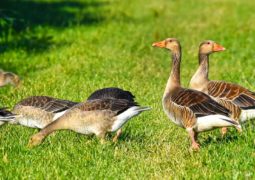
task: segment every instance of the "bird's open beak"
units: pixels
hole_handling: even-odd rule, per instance
[[[152,46],[154,47],[165,48],[166,46],[165,40],[162,41],[153,43]]]
[[[213,45],[213,51],[216,52],[223,51],[226,49],[224,47],[216,43]]]

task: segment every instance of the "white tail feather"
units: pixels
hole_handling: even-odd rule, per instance
[[[141,112],[146,111],[152,109],[148,107],[146,107],[134,106],[130,108],[118,115],[116,120],[113,124],[112,126],[112,130],[110,131],[115,131],[119,129],[122,126],[130,119],[135,116],[139,115]]]
[[[53,118],[53,122],[54,121],[63,115],[64,115],[67,110],[64,111],[62,111],[57,113],[56,112]]]
[[[10,121],[14,120],[17,116],[15,115],[11,115],[9,116],[5,116],[7,117],[1,116],[0,117],[0,121]]]
[[[195,126],[195,128],[197,132],[207,131],[212,129],[222,127],[226,127],[233,126],[238,128],[241,129],[240,125],[237,122],[226,116],[220,115],[210,115],[206,116],[197,118],[196,128]]]

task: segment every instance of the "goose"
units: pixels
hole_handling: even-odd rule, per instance
[[[54,121],[61,116],[70,108],[79,102],[75,102],[56,98],[47,96],[32,96],[22,100],[15,105],[12,111],[9,111],[5,108],[0,109],[0,125],[4,124],[4,122],[8,122],[11,124],[18,124],[29,127],[42,129],[47,125]],[[87,102],[95,99],[110,98],[117,98],[126,99],[134,102],[134,97],[131,92],[115,87],[107,88],[100,89],[94,92],[88,97]],[[117,138],[121,135],[121,130],[119,130],[114,140],[117,141]]]
[[[227,82],[223,81],[215,81],[209,80],[208,76],[209,72],[209,55],[215,52],[225,51],[225,49],[223,46],[211,40],[206,40],[201,43],[199,47],[199,66],[197,70],[193,76],[190,82],[190,87],[197,90],[201,91],[207,94],[213,98],[218,102],[227,108],[231,111],[235,120],[241,123],[245,122],[250,119],[255,118],[255,92],[253,92],[248,89],[237,84]],[[225,134],[227,132],[227,128],[222,128],[222,134]]]
[[[50,134],[55,131],[60,130],[71,130],[83,134],[95,134],[100,140],[103,144],[105,141],[105,137],[108,132],[114,132],[119,130],[128,120],[144,111],[150,110],[150,107],[145,107],[139,106],[137,102],[130,101],[125,99],[107,98],[97,99],[91,100],[84,102],[78,104],[69,109],[66,113],[55,121],[48,125],[36,134],[30,138],[28,146],[31,147],[38,145]]]
[[[230,111],[215,101],[209,96],[202,92],[190,89],[182,88],[180,80],[180,74],[181,52],[181,46],[179,42],[176,38],[168,38],[164,40],[159,42],[155,42],[152,46],[167,49],[170,53],[172,57],[172,66],[171,71],[164,93],[162,101],[163,101],[163,108],[167,116],[171,120],[177,125],[183,128],[185,128],[189,135],[191,140],[191,148],[194,150],[199,150],[200,146],[197,141],[197,137],[198,133],[205,131],[211,130],[215,128],[233,126],[241,129],[241,126],[237,122],[230,118]]]
[[[2,125],[5,121],[11,124],[17,124],[33,128],[37,128],[41,129],[58,118],[59,117],[63,115],[67,109],[79,103],[75,102],[59,99],[47,96],[32,96],[27,98],[26,98],[17,103],[12,110],[13,111],[8,111],[4,108],[0,109],[0,121]]]
[[[8,84],[10,84],[17,87],[20,83],[20,79],[16,74],[9,72],[5,72],[1,70],[0,71],[0,87],[2,87]]]
[[[90,100],[101,99],[111,98],[120,99],[125,99],[131,102],[135,102],[135,97],[130,91],[126,91],[122,89],[115,87],[108,87],[110,88],[105,88],[97,90],[90,95],[87,100],[90,101]],[[117,142],[119,137],[120,137],[122,133],[122,129],[121,128],[117,130],[116,134],[113,139],[113,142]]]

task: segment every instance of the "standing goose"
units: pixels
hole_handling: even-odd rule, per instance
[[[16,104],[12,111],[8,111],[4,108],[0,109],[0,124],[1,126],[4,122],[8,122],[12,124],[18,124],[29,127],[42,129],[47,125],[54,121],[65,113],[67,109],[68,109],[79,103],[66,100],[59,99],[47,96],[33,96],[25,99]],[[89,96],[88,100],[100,99],[105,98],[120,98],[129,100],[134,102],[134,97],[129,91],[125,91],[119,88],[105,88],[96,91]],[[115,141],[121,135],[121,129],[115,138]]]
[[[8,84],[10,84],[17,87],[20,83],[20,79],[16,74],[9,72],[5,72],[1,70],[0,71],[0,87],[2,87]]]
[[[201,43],[199,49],[199,66],[196,72],[193,76],[190,82],[190,87],[203,92],[214,98],[215,100],[230,110],[233,114],[233,118],[237,121],[243,122],[249,119],[255,118],[255,93],[239,85],[222,81],[213,81],[209,80],[208,76],[209,72],[209,55],[215,52],[224,51],[225,49],[224,47],[210,40],[208,40]],[[227,130],[226,128],[223,128],[221,133],[225,134]]]
[[[168,79],[167,83],[163,97],[163,107],[165,112],[170,119],[177,125],[186,129],[191,139],[192,145],[193,150],[199,150],[199,145],[197,141],[197,133],[213,129],[219,127],[234,126],[240,128],[242,127],[230,118],[230,112],[226,108],[219,104],[207,95],[201,92],[195,90],[187,89],[181,87],[180,78],[181,47],[179,41],[174,38],[169,38],[159,42],[153,43],[153,47],[165,48],[171,52],[172,56],[172,67],[169,79]]]
[[[141,107],[135,102],[130,101],[125,99],[106,98],[100,99],[91,100],[78,104],[71,108],[62,116],[52,123],[47,126],[38,133],[34,135],[30,138],[29,145],[30,147],[35,146],[41,143],[48,135],[57,130],[61,130],[68,129],[83,134],[94,134],[98,137],[103,141],[107,132],[114,132],[121,128],[128,120],[146,110],[150,110],[150,107]]]

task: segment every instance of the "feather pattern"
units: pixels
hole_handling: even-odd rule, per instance
[[[171,97],[172,101],[179,105],[189,107],[196,116],[197,117],[205,116],[213,114],[219,114],[227,116],[229,115],[229,110],[227,110],[227,109],[216,102],[211,98],[207,95],[201,92],[189,89],[180,88],[180,89],[178,92],[178,94],[175,94]]]
[[[172,114],[172,119],[173,119],[178,122],[175,122],[178,124],[185,127],[190,127],[194,126],[196,122],[196,118],[205,116],[214,115],[218,115],[229,116],[230,113],[229,110],[215,101],[207,95],[201,92],[189,89],[180,88],[171,96],[166,96],[163,101],[164,107],[164,109],[169,112],[168,113]],[[181,118],[183,122],[180,122]]]
[[[44,96],[33,96],[25,99],[16,104],[16,106],[30,106],[44,110],[48,112],[58,113],[59,112],[66,110],[75,105],[79,103],[70,101],[66,100],[58,99],[52,97]]]
[[[104,110],[108,110],[116,112],[116,114],[119,114],[131,107],[136,106],[138,106],[138,103],[129,101],[124,99],[118,99],[107,98],[103,99],[97,99],[89,101],[82,103],[79,104],[73,107],[74,109],[77,108],[83,111],[89,111]]]
[[[251,109],[255,107],[255,93],[250,91],[247,89],[239,85],[225,82],[223,81],[210,81],[208,84],[208,93],[209,95],[217,98],[224,99],[230,101],[237,106],[243,109]]]

